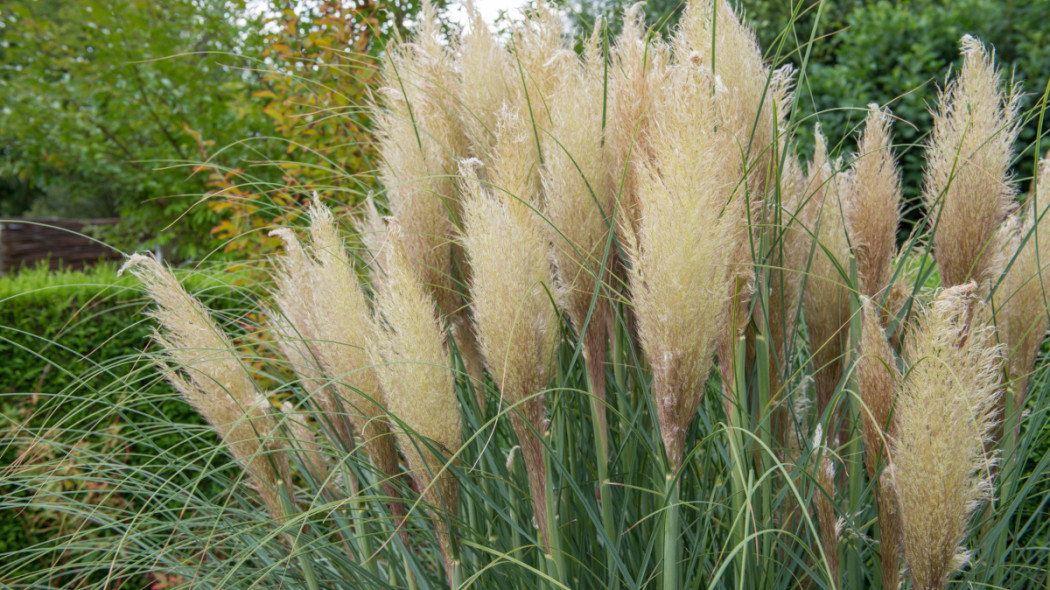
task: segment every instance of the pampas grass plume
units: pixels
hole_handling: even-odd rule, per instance
[[[411,475],[418,483],[424,497],[433,508],[455,514],[457,510],[458,484],[446,467],[445,459],[458,451],[462,442],[462,418],[455,391],[451,360],[434,300],[419,279],[404,247],[400,231],[394,219],[388,233],[385,273],[376,278],[377,293],[373,332],[369,348],[382,384],[387,408],[398,423],[394,430]],[[434,524],[447,574],[451,580],[453,561],[451,538],[444,515],[434,513]]]
[[[398,471],[398,461],[384,416],[382,390],[367,349],[371,316],[360,281],[356,276],[330,210],[317,201],[310,207],[310,250],[306,250],[290,229],[274,231],[285,243],[285,255],[278,261],[274,299],[289,327],[278,331],[278,339],[286,350],[297,356],[291,359],[319,389],[315,393],[319,405],[340,435],[347,436],[350,432],[339,421],[345,417],[360,436],[374,465],[386,476],[393,476]],[[343,439],[345,448],[352,448],[352,441]]]
[[[859,143],[857,156],[852,165],[852,182],[843,206],[847,227],[856,264],[860,293],[870,298],[882,293],[888,286],[891,278],[892,262],[896,249],[896,237],[900,216],[902,190],[900,174],[896,166],[891,146],[891,113],[874,105],[869,105],[869,111]]]
[[[655,156],[640,163],[637,232],[625,227],[625,249],[630,263],[629,280],[641,343],[653,372],[652,392],[668,462],[674,472],[682,463],[686,430],[696,413],[712,363],[716,340],[727,324],[727,304],[736,270],[723,256],[746,240],[745,199],[736,190],[741,168],[723,155],[732,151],[733,136],[717,126],[716,85],[709,71],[689,61],[674,68],[668,92],[657,98],[651,143]]]
[[[1020,220],[1020,212],[1011,217],[1001,230],[1007,234],[1005,256],[1016,255],[995,291],[996,319],[1000,340],[1006,347],[1007,373],[1013,392],[1015,410],[1023,407],[1029,380],[1041,345],[1048,329],[1047,295],[1050,291],[1050,230],[1050,221],[1045,214],[1050,197],[1050,157],[1041,161],[1032,197],[1035,207],[1026,207],[1024,221]]]
[[[461,301],[453,286],[451,237],[459,209],[456,190],[457,159],[467,152],[467,142],[453,97],[459,85],[449,48],[440,40],[434,7],[425,0],[421,17],[421,30],[412,43],[403,43],[389,48],[380,90],[381,105],[374,109],[380,157],[380,176],[386,191],[391,213],[398,218],[407,254],[416,266],[420,278],[431,291],[442,313],[449,314],[461,307]]]
[[[974,282],[943,290],[929,310],[922,314],[916,327],[907,334],[904,355],[908,368],[896,406],[897,434],[891,442],[893,484],[899,501],[904,553],[914,588],[943,589],[950,575],[961,568],[970,558],[963,546],[970,518],[983,501],[991,496],[994,455],[986,449],[997,418],[995,410],[1000,390],[1001,359],[987,307],[980,299]]]
[[[619,197],[621,215],[628,220],[628,224],[618,223],[618,230],[636,232],[637,228],[639,190],[638,185],[639,163],[652,155],[650,133],[656,119],[652,109],[654,100],[663,93],[670,61],[670,47],[655,33],[648,35],[645,25],[644,2],[638,2],[626,10],[621,31],[614,41],[609,72],[609,94],[606,143],[609,163],[608,167],[609,185]]]
[[[599,277],[606,283],[610,282],[612,252],[606,252],[610,233],[615,226],[616,202],[606,171],[607,159],[603,143],[602,56],[598,49],[597,27],[587,46],[585,62],[572,68],[570,81],[551,98],[552,130],[544,139],[546,159],[542,177],[545,196],[544,212],[549,222],[547,229],[553,249],[559,303],[565,310],[582,343],[593,392],[603,405],[605,400],[605,361],[608,344],[608,325],[611,320],[611,311],[608,295],[603,294]],[[598,412],[599,432],[606,433],[603,406]]]
[[[901,378],[894,355],[882,326],[880,311],[868,297],[862,297],[862,322],[860,346],[860,356],[857,361],[856,372],[857,384],[862,402],[861,415],[862,438],[865,450],[865,464],[869,477],[877,482],[876,499],[880,537],[880,563],[884,588],[896,588],[899,577],[900,526],[895,491],[879,467],[887,458],[886,448],[889,440],[897,436],[896,422],[892,418]]]
[[[129,271],[142,281],[157,307],[150,314],[161,327],[153,336],[164,352],[164,358],[157,362],[169,382],[213,427],[251,478],[267,509],[279,521],[286,515],[279,489],[282,483],[290,485],[291,477],[288,461],[277,432],[277,422],[270,410],[269,401],[258,389],[224,332],[218,327],[202,303],[185,291],[172,272],[153,257],[133,254],[119,272]]]
[[[473,270],[471,290],[475,323],[486,363],[502,395],[503,403],[510,406],[511,423],[517,435],[528,473],[535,515],[545,547],[550,550],[550,539],[546,501],[546,472],[543,461],[542,437],[546,430],[546,411],[543,393],[551,377],[554,349],[559,335],[558,314],[547,292],[553,288],[548,239],[537,214],[518,199],[528,199],[528,194],[517,198],[500,191],[483,188],[469,162],[464,168],[465,221],[462,242]],[[504,149],[510,145],[497,145],[497,150],[505,158],[529,158],[527,151]],[[526,166],[508,161],[496,162],[504,169],[525,170]]]
[[[818,413],[823,413],[829,404],[842,377],[848,332],[850,287],[843,273],[848,272],[850,254],[843,212],[843,186],[851,182],[845,172],[833,172],[823,136],[818,127],[816,150],[807,175],[808,186],[812,194],[803,208],[802,217],[812,233],[810,273],[806,281],[803,300],[814,373]]]
[[[933,238],[933,251],[939,267],[943,286],[950,287],[974,280],[984,288],[1002,270],[997,261],[1001,251],[995,239],[998,227],[1010,211],[1016,193],[1009,172],[1013,154],[1013,146],[1020,129],[1018,114],[1020,106],[1019,93],[1014,87],[1005,95],[1000,91],[1001,77],[994,64],[994,56],[976,39],[966,34],[960,42],[963,62],[958,75],[940,94],[938,108],[933,114],[933,128],[928,145],[924,198],[932,220],[936,222]]]

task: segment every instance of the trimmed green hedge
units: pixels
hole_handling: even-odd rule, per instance
[[[44,269],[28,270],[14,276],[0,277],[0,424],[0,470],[17,463],[24,467],[43,459],[62,459],[67,452],[71,473],[77,472],[76,455],[64,440],[34,446],[30,441],[45,436],[50,426],[76,427],[89,451],[111,452],[115,441],[127,441],[121,450],[126,466],[167,472],[164,477],[187,477],[185,465],[159,465],[156,449],[165,449],[170,457],[201,456],[200,447],[215,447],[215,437],[192,408],[178,398],[153,368],[147,353],[153,325],[144,312],[149,306],[133,276],[118,277],[114,266],[102,266],[88,272],[49,272]],[[237,319],[253,309],[254,297],[240,285],[253,283],[244,276],[220,272],[180,271],[182,282],[225,320]],[[40,509],[0,515],[0,554],[51,540],[66,524],[57,521],[44,505]],[[9,498],[22,492],[9,484],[0,472],[0,493]],[[72,483],[56,482],[56,489],[69,493],[84,493]],[[157,427],[157,416],[185,428]],[[222,454],[208,468],[221,468],[228,460]],[[116,492],[106,501],[125,501]],[[149,440],[149,448],[133,442]]]

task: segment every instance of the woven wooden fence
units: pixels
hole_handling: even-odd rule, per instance
[[[117,260],[121,255],[108,247],[82,235],[85,225],[110,225],[116,223],[118,218],[76,220],[64,219],[16,219],[0,221],[0,274],[9,273],[25,266],[31,267],[46,261],[52,269],[63,268],[80,269],[103,260]]]

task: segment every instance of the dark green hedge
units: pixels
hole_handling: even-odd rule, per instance
[[[153,369],[147,352],[153,325],[144,312],[149,306],[133,277],[117,277],[114,267],[101,267],[89,272],[50,273],[41,269],[0,278],[0,464],[0,473],[26,452],[29,442],[54,428],[69,438],[79,437],[94,452],[118,453],[127,466],[146,465],[152,471],[168,469],[171,477],[189,477],[192,470],[179,473],[174,466],[158,466],[157,449],[165,449],[171,457],[200,456],[199,448],[216,442],[195,411],[179,399]],[[179,272],[188,288],[225,319],[238,318],[253,308],[251,289],[240,288],[245,278],[220,272]],[[42,509],[0,512],[0,555],[50,540],[59,531],[55,516]],[[33,461],[72,461],[71,469],[76,469],[75,460],[63,458],[64,439],[37,446],[43,456],[33,455]],[[0,495],[9,500],[26,492],[8,484],[13,480],[0,476]],[[180,425],[174,428],[157,427],[159,415],[168,423]],[[148,446],[132,442],[148,440]]]

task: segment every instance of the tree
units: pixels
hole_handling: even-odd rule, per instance
[[[377,83],[383,53],[391,39],[407,38],[406,27],[423,6],[419,0],[393,2],[317,0],[313,2],[273,1],[267,23],[262,80],[266,86],[254,94],[272,120],[277,136],[274,141],[285,153],[267,165],[279,172],[279,184],[260,180],[257,166],[247,169],[240,164],[230,167],[228,158],[213,162],[207,154],[214,142],[201,137],[201,157],[207,162],[198,169],[208,174],[210,192],[209,207],[224,217],[213,231],[227,252],[238,250],[242,256],[261,256],[276,247],[281,240],[267,235],[266,229],[286,225],[302,211],[301,203],[318,195],[340,208],[358,204],[367,193],[378,190],[370,117],[371,93]],[[445,1],[434,1],[436,8],[444,7]]]
[[[252,136],[271,135],[273,126],[250,95],[260,87],[260,77],[249,68],[259,64],[261,18],[250,16],[242,0],[15,0],[0,9],[0,146],[0,201],[21,205],[5,207],[3,214],[27,214],[69,217],[122,216],[125,230],[135,238],[155,236],[150,242],[169,243],[182,256],[194,256],[207,246],[208,232],[216,216],[205,208],[189,208],[204,190],[204,182],[187,164],[198,158],[194,138],[185,130],[193,129],[225,145]],[[254,146],[234,148],[240,157],[259,157]],[[177,232],[160,230],[185,213]]]

